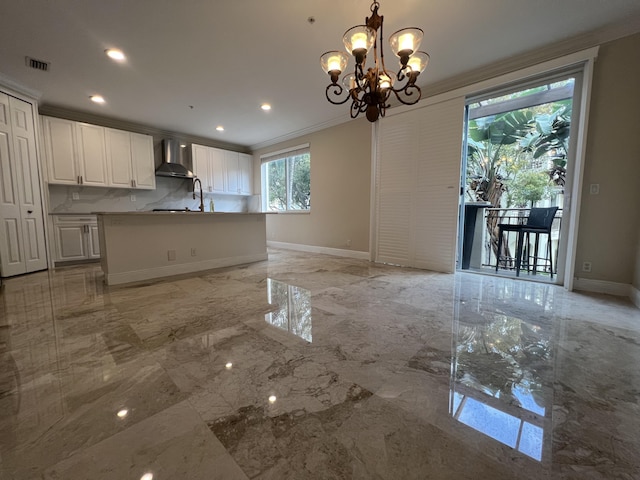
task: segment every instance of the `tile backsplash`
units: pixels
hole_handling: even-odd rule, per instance
[[[155,209],[168,209],[168,208],[197,210],[200,202],[199,193],[194,200],[190,190],[191,180],[163,177],[156,177],[156,190],[134,190],[115,188],[87,187],[58,185],[49,185],[49,213],[72,213],[87,214],[93,212],[148,211]],[[204,193],[204,199],[205,211],[210,211],[210,200],[214,201],[215,211],[226,212],[248,212],[248,203],[252,197],[229,195],[208,194]],[[73,199],[76,193],[77,199]]]

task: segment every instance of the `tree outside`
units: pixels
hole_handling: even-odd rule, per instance
[[[268,193],[268,206],[270,210],[284,211],[289,210],[308,210],[310,207],[310,155],[309,153],[281,159],[267,163]]]

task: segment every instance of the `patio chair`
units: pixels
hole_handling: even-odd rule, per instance
[[[544,259],[549,265],[549,271],[552,279],[553,277],[553,263],[551,243],[551,229],[558,207],[550,207],[548,208],[532,208],[528,217],[524,224],[499,224],[499,233],[496,268],[496,272],[498,272],[501,256],[503,237],[505,232],[517,232],[516,251],[515,261],[516,267],[516,276],[519,276],[524,254],[528,272],[530,269],[530,259],[531,255],[529,243],[530,239],[530,234],[535,234],[535,238],[533,260],[533,272],[536,273],[537,269],[538,254],[539,234],[547,234],[547,253]],[[523,249],[523,242],[525,246]]]

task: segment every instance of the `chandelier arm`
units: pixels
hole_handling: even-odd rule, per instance
[[[406,105],[412,105],[417,103],[421,98],[421,89],[417,85],[413,84],[407,84],[401,89],[392,89],[393,93],[394,93],[397,100]],[[406,98],[408,97],[412,97],[416,94],[415,98]]]
[[[340,105],[345,103],[349,100],[350,96],[348,94],[344,99],[340,99],[340,98],[344,90],[342,86],[338,84],[330,83],[326,88],[326,97],[329,102],[336,105]],[[336,97],[336,100],[332,99]]]

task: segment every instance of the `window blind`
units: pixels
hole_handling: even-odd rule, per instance
[[[455,271],[461,156],[465,100],[463,96],[387,117],[380,121],[376,150],[375,209],[375,243],[374,261],[390,263],[448,273]]]

